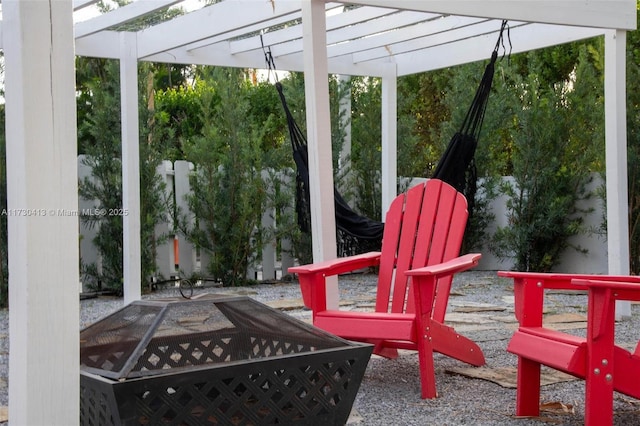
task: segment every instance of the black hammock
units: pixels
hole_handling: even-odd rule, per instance
[[[464,194],[469,204],[468,208],[470,216],[472,215],[477,185],[477,173],[474,158],[493,80],[498,51],[503,40],[503,34],[508,21],[502,21],[499,37],[483,75],[470,107],[460,128],[451,139],[446,149],[438,163],[432,176],[448,183]]]
[[[334,186],[335,213],[337,237],[337,252],[340,257],[380,249],[384,226],[382,222],[373,220],[359,214],[352,209]],[[311,233],[311,222],[309,184],[308,148],[306,138],[294,119],[287,104],[281,83],[277,81],[275,85],[279,94],[285,113],[289,130],[294,160],[296,164],[296,209],[298,225],[303,233]]]
[[[469,214],[472,215],[477,183],[477,174],[474,160],[474,156],[491,89],[499,47],[503,41],[503,34],[508,22],[503,20],[498,40],[470,107],[460,128],[451,139],[432,176],[448,183],[466,196],[469,204]],[[371,251],[380,251],[384,224],[360,215],[349,206],[334,185],[335,214],[337,233],[337,252],[340,257]],[[307,139],[296,123],[288,107],[281,83],[277,82],[276,86],[285,112],[289,130],[294,160],[296,164],[296,209],[298,224],[301,230],[307,234],[311,231],[309,184],[309,173]]]

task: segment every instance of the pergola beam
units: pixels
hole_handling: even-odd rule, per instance
[[[354,28],[358,28],[362,25],[372,25],[372,20],[392,14],[393,10],[382,8],[364,8],[364,9],[353,10],[327,17],[327,43],[329,44],[347,40],[350,38],[361,37],[370,33],[371,29],[367,29],[359,34],[352,34]],[[297,25],[266,33],[262,36],[262,40],[266,46],[271,46],[294,42],[298,47],[297,51],[301,50],[302,34],[302,25]],[[261,43],[260,36],[256,36],[229,42],[231,45],[231,53],[235,54],[252,50],[261,49]],[[383,26],[380,30],[384,30],[384,25],[389,22],[390,15],[383,21],[376,21],[376,24]],[[338,40],[332,40],[332,36],[341,29],[346,31],[340,31],[342,38]],[[349,27],[348,31],[344,27]]]
[[[191,51],[223,41],[245,36],[253,33],[262,32],[269,42],[265,42],[265,46],[274,42],[268,38],[277,31],[269,30],[274,27],[278,27],[285,23],[294,21],[301,18],[301,11],[287,15],[277,16],[269,19],[268,21],[261,21],[245,27],[232,30],[228,32],[186,45],[184,49]],[[344,7],[339,3],[326,3],[326,11],[328,12],[334,9]],[[256,38],[259,40],[259,36]]]
[[[338,56],[345,53],[335,53],[336,48],[346,49],[349,44],[355,43],[356,50],[360,46],[359,42],[366,40],[376,40],[379,44],[382,37],[376,37],[376,34],[380,34],[399,31],[398,29],[403,27],[437,18],[439,15],[416,12],[404,12],[385,16],[385,20],[368,21],[359,24],[355,23],[347,29],[343,28],[336,28],[327,31],[327,42],[328,56]],[[292,54],[297,54],[302,52],[302,47],[300,41],[293,38],[287,42],[273,46],[273,53],[277,56],[282,56]],[[328,17],[328,25],[332,22],[331,17]],[[358,12],[355,10],[348,13]]]
[[[96,3],[100,0],[74,0],[73,3],[73,10],[76,11],[92,5]]]
[[[593,0],[587,1],[565,0],[421,0],[395,0],[391,3],[387,0],[350,0],[350,3],[380,7],[386,6],[400,9],[440,13],[449,15],[472,16],[551,24],[583,26],[599,28],[614,28],[632,30],[636,29],[636,7],[635,2],[612,0]]]
[[[428,54],[424,51],[413,51],[393,56],[398,64],[398,76],[409,75],[426,70],[428,71],[488,59],[495,45],[497,38],[497,33],[489,33],[478,37],[457,41],[444,45],[436,46],[428,50]],[[516,31],[510,31],[511,45],[505,43],[506,53],[516,54],[533,50],[539,48],[551,46],[603,35],[605,30],[596,28],[568,27],[541,24],[539,25],[529,25],[518,27]],[[423,67],[418,65],[429,59],[429,67]],[[451,51],[456,51],[455,57],[450,56]]]
[[[293,14],[300,11],[300,3],[296,1],[275,2],[247,0],[227,0],[192,12],[144,30],[138,32],[139,57],[143,58],[160,52],[187,45],[205,39],[259,23],[265,23],[272,19]]]
[[[394,46],[399,46],[408,41],[418,39],[426,35],[437,34],[444,32],[487,21],[487,18],[474,18],[453,16],[430,20],[425,22],[424,18],[425,14],[420,12],[404,12],[403,15],[414,15],[415,19],[411,21],[404,20],[405,25],[387,33],[380,33],[341,44],[328,46],[328,56],[332,57],[351,54],[355,54],[375,49],[384,49],[386,53],[384,56],[389,57],[390,53],[396,50]],[[427,16],[440,16],[430,14]]]
[[[197,65],[225,66],[262,69],[266,68],[264,56],[246,53],[231,55],[228,43],[219,43],[191,52],[187,52],[182,49],[164,52],[144,58],[143,60],[154,62],[183,64],[187,63]],[[379,63],[371,63],[353,64],[350,58],[346,57],[330,58],[328,64],[330,74],[357,75],[363,76],[380,77],[382,73]],[[304,72],[304,60],[302,52],[298,54],[274,57],[278,69],[293,72]]]
[[[75,44],[75,51],[78,56],[103,58],[108,59],[120,59],[120,33],[116,31],[102,31],[99,33],[76,39]]]
[[[118,8],[109,13],[102,14],[89,20],[77,23],[74,27],[75,37],[80,38],[112,27],[130,22],[148,14],[175,4],[183,0],[155,0],[153,1],[141,1],[133,2]]]
[[[386,45],[376,48],[353,53],[353,59],[354,63],[369,61],[383,58],[386,59],[392,56],[445,45],[450,49],[450,44],[460,40],[465,41],[471,39],[476,39],[486,34],[495,34],[496,39],[501,25],[501,21],[491,20],[486,20],[457,27],[448,31],[442,31],[423,33],[428,35],[408,39],[406,38],[401,42]],[[512,28],[522,24],[513,24]]]

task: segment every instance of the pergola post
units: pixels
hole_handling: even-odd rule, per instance
[[[389,208],[391,203],[397,194],[397,68],[395,63],[390,63],[385,67],[382,79],[381,122],[382,143],[381,156],[381,180],[382,184],[381,193],[381,203],[382,221]]]
[[[48,0],[38,1],[4,0],[2,4],[2,21],[5,73],[8,232],[10,329],[9,409],[12,425],[71,425],[79,423],[79,235],[74,41],[71,0]]]
[[[123,236],[123,288],[125,305],[141,298],[141,229],[139,137],[138,87],[138,70],[136,33],[122,32],[120,36],[121,57],[120,62],[122,156]]]
[[[607,215],[608,274],[623,275],[629,274],[630,269],[629,260],[628,194],[627,159],[626,108],[626,31],[618,30],[613,30],[605,32],[605,129],[606,151],[606,181]],[[631,316],[630,302],[617,302],[616,317]]]
[[[310,193],[312,238],[313,238],[313,261],[318,262],[337,258],[333,173],[328,78],[328,62],[326,48],[326,29],[325,2],[321,0],[308,0],[302,2],[303,41],[307,135],[308,143],[309,183]],[[337,308],[338,296],[337,279],[333,276],[327,286],[327,300],[328,308]]]

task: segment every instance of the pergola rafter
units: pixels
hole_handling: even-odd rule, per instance
[[[403,10],[413,10],[440,13],[446,15],[472,16],[540,23],[556,24],[564,26],[583,26],[587,27],[632,30],[636,29],[635,7],[632,2],[624,0],[606,0],[582,2],[571,0],[432,0],[396,0],[391,2],[387,0],[353,0],[349,2],[361,5],[387,7],[391,6]]]
[[[146,15],[176,4],[183,0],[156,0],[152,2],[134,2],[117,9],[111,12],[99,15],[89,21],[80,22],[74,25],[74,36],[78,38],[93,34],[112,27],[136,20],[138,17]]]

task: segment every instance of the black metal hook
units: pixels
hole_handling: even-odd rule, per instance
[[[503,20],[501,26],[499,36],[493,51],[492,58],[494,60],[497,58],[498,52],[501,46],[504,52],[503,57],[507,54],[507,50],[504,43],[504,32],[506,28],[507,33],[507,37],[509,48],[508,57],[510,58],[512,50],[512,45],[510,37],[510,27],[507,20]]]
[[[265,47],[262,34],[260,34],[260,39],[264,56],[268,71],[268,78],[273,70],[277,82],[277,75],[275,72],[276,68],[274,59],[271,52],[271,47]]]

